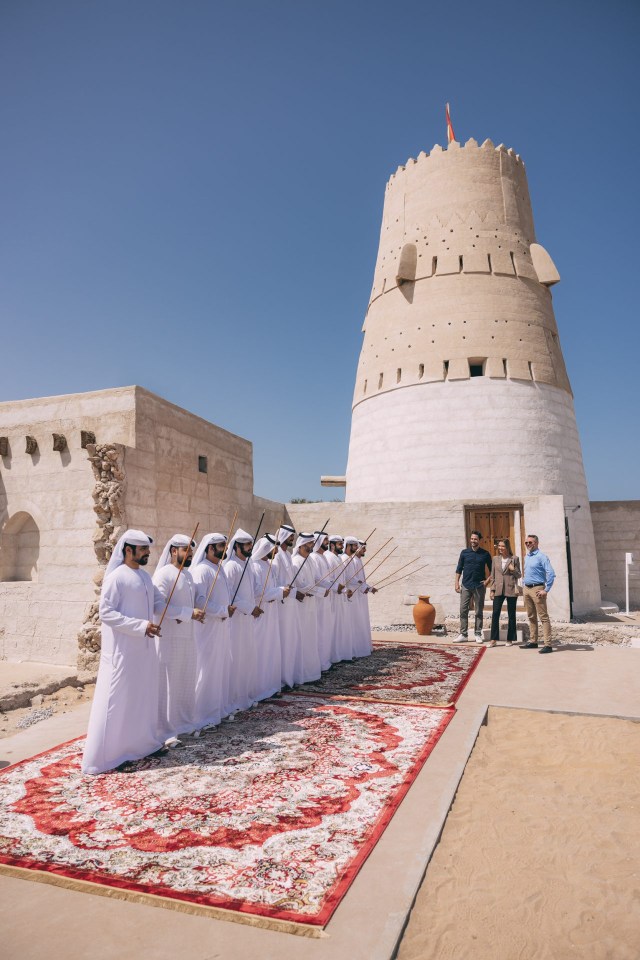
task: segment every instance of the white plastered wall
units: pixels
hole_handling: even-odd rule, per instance
[[[411,596],[428,593],[436,608],[436,619],[440,622],[447,616],[458,617],[460,600],[454,589],[454,574],[460,551],[465,545],[465,508],[474,505],[473,501],[443,500],[435,502],[386,502],[287,504],[287,510],[296,529],[320,529],[329,515],[332,519],[327,529],[332,533],[365,537],[376,527],[369,545],[369,557],[391,536],[394,541],[370,564],[369,571],[396,545],[397,550],[385,565],[370,578],[373,583],[414,558],[422,558],[416,567],[426,564],[424,569],[370,597],[370,613],[373,626],[412,623]],[[549,555],[557,576],[549,601],[549,613],[554,620],[565,621],[570,619],[568,577],[564,530],[564,501],[562,496],[526,496],[521,499],[527,528],[539,536],[541,549]],[[486,502],[487,509],[504,502],[490,497]]]

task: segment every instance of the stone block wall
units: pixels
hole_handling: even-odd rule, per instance
[[[631,501],[601,501],[591,502],[591,509],[603,600],[612,601],[624,609],[625,601],[625,552],[634,554],[635,562],[630,572],[629,585],[630,609],[640,609],[640,499]]]
[[[6,454],[0,456],[0,658],[68,664],[76,663],[77,633],[89,610],[94,596],[93,578],[97,563],[94,542],[96,519],[92,495],[96,481],[83,441],[83,433],[108,434],[121,444],[134,441],[134,408],[132,392],[125,388],[119,390],[0,403],[0,435],[8,439]],[[53,434],[66,438],[65,448],[55,451]],[[37,443],[34,453],[26,453],[27,436]],[[28,554],[28,565],[15,559]]]
[[[237,525],[254,531],[261,512],[266,511],[264,529],[275,529],[283,518],[284,506],[253,496],[252,444],[174,405],[138,386],[89,393],[0,404],[0,436],[7,440],[0,448],[0,659],[25,660],[77,665],[85,672],[95,670],[101,645],[97,600],[103,572],[114,543],[126,527],[144,528],[155,540],[149,568],[152,572],[164,544],[174,532],[191,533],[199,521],[198,537],[215,530],[227,533],[234,511],[238,509]],[[54,434],[66,438],[62,450],[54,449]],[[26,453],[27,436],[33,452]]]
[[[436,609],[436,621],[441,622],[447,617],[457,617],[459,613],[459,598],[454,589],[455,570],[461,548],[465,546],[465,507],[474,505],[464,501],[444,500],[439,502],[407,502],[287,504],[289,515],[296,529],[313,530],[321,528],[327,516],[331,516],[329,532],[365,538],[375,526],[375,533],[369,542],[368,555],[372,555],[390,536],[395,539],[367,568],[371,571],[392,547],[397,546],[396,553],[370,578],[373,584],[415,557],[422,558],[416,567],[426,564],[424,569],[370,597],[371,622],[375,627],[412,622],[412,605],[417,594],[428,594]],[[564,530],[564,504],[561,496],[523,498],[525,522],[540,538],[541,546],[551,558],[557,577],[549,602],[550,615],[557,620],[570,620],[568,582]],[[483,501],[483,506],[490,508],[491,501]]]

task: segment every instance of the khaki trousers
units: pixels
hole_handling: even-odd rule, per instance
[[[544,645],[551,645],[551,626],[549,616],[547,610],[547,597],[539,598],[536,594],[544,587],[539,585],[532,587],[527,587],[526,584],[523,588],[523,597],[530,628],[530,642],[538,642],[538,618],[542,625]]]

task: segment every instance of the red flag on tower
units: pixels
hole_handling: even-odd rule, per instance
[[[447,132],[448,144],[456,140],[455,135],[451,121],[449,104],[447,102],[445,111],[446,115]]]

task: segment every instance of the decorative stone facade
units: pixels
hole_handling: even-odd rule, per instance
[[[227,531],[234,509],[239,510],[238,523],[251,529],[264,509],[266,529],[275,528],[282,520],[283,506],[254,496],[251,443],[172,404],[142,388],[128,387],[82,394],[0,403],[0,435],[6,439],[0,458],[0,658],[78,665],[85,672],[96,667],[100,640],[97,599],[103,572],[116,540],[127,526],[142,528],[155,539],[150,565],[151,570],[166,540],[176,531],[190,533],[199,521],[201,534],[213,530]],[[31,453],[25,452],[25,437],[32,438]],[[65,437],[64,445],[54,435]]]

